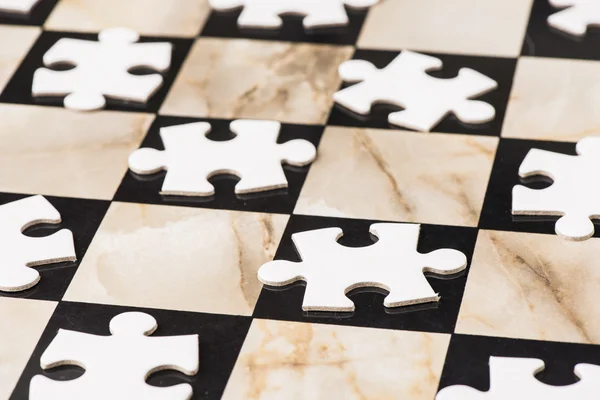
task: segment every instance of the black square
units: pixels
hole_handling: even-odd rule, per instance
[[[251,323],[251,318],[239,316],[228,316],[166,310],[153,310],[83,303],[61,302],[57,307],[38,343],[11,397],[13,399],[28,399],[30,381],[34,375],[42,374],[51,379],[62,380],[72,380],[82,375],[82,368],[74,366],[63,366],[45,371],[40,368],[40,357],[54,338],[59,328],[99,335],[109,335],[109,321],[118,314],[129,311],[140,311],[151,315],[157,320],[158,327],[151,337],[198,334],[200,351],[199,372],[195,375],[190,377],[175,371],[165,371],[154,373],[146,381],[153,386],[171,386],[182,383],[189,383],[193,388],[193,399],[219,399],[223,392]]]
[[[114,200],[139,203],[180,205],[216,209],[223,209],[290,214],[294,208],[310,166],[298,167],[283,165],[284,171],[288,181],[288,188],[239,196],[234,193],[234,188],[239,179],[231,175],[218,175],[208,180],[215,186],[215,195],[209,197],[160,195],[160,191],[166,172],[144,176],[128,171],[115,195]],[[227,140],[234,137],[229,128],[230,120],[188,118],[159,116],[154,122],[141,146],[165,150],[159,135],[160,128],[200,121],[210,122],[212,129],[208,137],[214,140]],[[306,139],[317,147],[323,131],[323,126],[317,126],[282,124],[278,140],[278,144],[294,139]]]
[[[40,281],[33,287],[24,291],[16,292],[0,292],[0,296],[9,297],[29,298],[43,300],[52,300],[57,301],[61,299],[72,279],[88,248],[111,202],[106,201],[44,196],[60,213],[62,222],[58,224],[41,224],[32,226],[24,231],[25,235],[33,237],[43,237],[48,236],[62,229],[68,229],[72,231],[77,261],[57,263],[34,267],[41,275]],[[30,195],[0,193],[0,205],[25,198]]]
[[[40,0],[33,8],[28,15],[22,15],[14,13],[0,12],[0,24],[17,25],[43,26],[47,18],[52,11],[59,0]]]
[[[600,365],[600,347],[591,345],[570,343],[562,343],[546,341],[523,340],[519,339],[460,335],[456,334],[451,338],[441,379],[439,389],[449,386],[458,385],[466,385],[481,391],[489,391],[490,383],[490,372],[488,364],[490,356],[503,357],[536,358],[545,361],[545,369],[536,375],[540,381],[547,384],[560,386],[575,383],[577,379],[573,372],[575,364],[586,363]],[[532,375],[531,379],[535,379]]]
[[[582,37],[576,37],[551,27],[547,21],[547,17],[562,10],[552,7],[547,0],[535,0],[532,9],[522,50],[522,55],[544,57],[600,60],[600,52],[597,51],[600,46],[600,28],[589,26],[586,34]]]
[[[476,228],[427,225],[422,225],[417,250],[422,254],[442,248],[450,248],[459,250],[467,256],[468,265],[466,270],[448,279],[428,278],[428,282],[441,297],[439,304],[433,303],[386,310],[382,303],[386,293],[378,289],[360,289],[349,294],[356,307],[354,313],[334,313],[330,312],[316,313],[306,313],[302,311],[302,303],[305,287],[303,282],[279,288],[263,287],[254,312],[254,317],[266,319],[284,320],[381,328],[450,333],[453,332],[464,290],[477,233]],[[290,237],[293,233],[329,227],[341,227],[345,235],[338,241],[343,245],[351,247],[368,246],[374,242],[369,233],[369,226],[377,221],[358,220],[292,215],[281,240],[275,259],[302,262]]]
[[[452,114],[448,115],[436,126],[431,130],[437,132],[499,136],[501,131],[513,80],[516,64],[516,59],[505,58],[470,56],[430,53],[422,53],[441,59],[444,67],[439,71],[435,71],[427,74],[434,77],[446,79],[456,77],[460,68],[468,68],[473,69],[495,80],[499,84],[497,88],[483,95],[473,98],[491,104],[496,110],[495,119],[485,124],[469,125],[463,123]],[[370,128],[411,130],[404,127],[393,125],[388,122],[388,113],[401,110],[403,108],[387,104],[374,104],[370,114],[366,116],[359,115],[338,104],[335,104],[329,117],[328,125],[352,126]],[[390,51],[357,49],[352,58],[369,61],[380,69],[385,68],[400,52]],[[350,86],[351,84],[343,83],[339,89]]]
[[[202,31],[200,36],[205,37],[244,38],[266,40],[319,43],[350,45],[354,45],[361,31],[368,10],[358,10],[346,7],[347,14],[349,18],[349,24],[341,27],[316,29],[312,31],[306,31],[302,24],[303,17],[287,15],[282,16],[283,23],[280,29],[243,29],[237,26],[237,20],[243,9],[226,12],[212,11]]]
[[[537,141],[516,139],[506,139],[502,138],[497,149],[496,155],[478,226],[483,229],[489,229],[522,232],[555,234],[554,226],[559,216],[540,216],[512,215],[512,190],[515,185],[523,185],[533,189],[542,189],[549,186],[553,182],[549,178],[540,176],[523,179],[519,177],[518,172],[520,165],[529,151],[534,148],[570,155],[576,155],[575,148],[575,143]],[[596,229],[595,237],[600,237],[600,229]]]
[[[0,102],[16,104],[32,104],[63,107],[63,100],[65,96],[49,97],[32,97],[32,91],[33,75],[38,68],[44,67],[43,60],[44,55],[60,38],[71,38],[92,41],[98,41],[98,34],[90,34],[50,31],[43,31],[26,56],[17,70],[0,95]],[[163,81],[162,85],[146,104],[137,103],[108,98],[105,109],[110,110],[130,111],[156,113],[164,100],[194,40],[188,39],[145,37],[140,37],[139,43],[158,42],[170,42],[173,46],[171,65],[168,71],[162,73]],[[150,72],[154,74],[158,72],[141,68],[135,68],[141,73]]]

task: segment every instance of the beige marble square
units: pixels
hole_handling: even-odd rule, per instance
[[[156,36],[169,36],[192,37],[198,35],[211,11],[207,0],[65,0],[61,0],[54,9],[45,24],[45,29],[67,31],[98,32],[104,29],[114,27],[126,27],[134,29],[143,35]]]
[[[278,215],[113,202],[109,209],[65,295],[66,300],[97,303],[251,316],[261,288],[257,275],[258,268],[273,257],[288,219],[288,215]]]
[[[311,124],[325,124],[333,102],[332,95],[340,85],[337,69],[340,64],[351,57],[354,48],[347,46],[342,46],[236,39],[200,38],[195,43],[160,111],[161,114],[202,117],[271,119],[285,122]]]
[[[223,396],[224,400],[250,399],[255,400],[288,399],[338,400],[396,399],[431,400],[435,396],[450,336],[442,334],[374,329],[315,324],[261,320],[254,320],[242,348]]]
[[[105,111],[94,113],[76,113],[62,108],[22,105],[0,104],[0,120],[3,124],[0,133],[0,192],[13,192],[111,200],[127,169],[127,160],[130,153],[139,146],[155,116],[148,114]]]
[[[497,145],[497,138],[470,135],[428,134],[404,131],[333,127],[327,127],[320,145],[318,158],[311,167],[294,212],[301,214],[441,224],[467,226],[477,225]]]
[[[600,113],[597,108],[600,103],[600,62],[596,61],[573,60],[531,57],[521,57],[518,62],[506,116],[503,125],[502,136],[506,137],[541,140],[576,141],[589,135],[600,135]]]
[[[455,332],[482,335],[530,339],[600,344],[600,304],[597,300],[600,281],[600,239],[593,238],[583,242],[570,242],[553,235],[490,231],[480,230]]]
[[[512,57],[517,57],[520,53],[530,11],[532,0],[418,0],[380,0],[381,3],[371,8],[358,42],[360,48],[397,50],[402,49],[431,52]]]
[[[37,300],[10,298],[0,298],[0,398],[8,399],[15,387],[31,355],[57,304],[53,302]]]
[[[6,38],[2,42],[2,49],[0,52],[0,92],[7,84],[18,67],[41,32],[41,29],[36,27],[27,27],[0,25],[0,38]]]

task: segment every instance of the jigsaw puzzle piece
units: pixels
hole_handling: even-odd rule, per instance
[[[33,96],[65,96],[64,103],[66,108],[82,111],[89,111],[103,108],[106,104],[106,97],[141,103],[147,102],[162,84],[163,79],[160,74],[142,75],[132,75],[128,71],[135,67],[147,67],[163,73],[170,67],[172,47],[171,43],[134,43],[140,38],[136,32],[126,28],[114,28],[102,31],[97,42],[66,38],[60,39],[43,57],[44,65],[51,67],[57,64],[66,63],[76,65],[73,69],[65,71],[55,71],[44,68],[37,69],[33,77],[32,92]]]
[[[33,8],[40,0],[0,0],[0,11],[12,13],[25,15],[30,13]]]
[[[53,399],[70,400],[88,399],[93,400],[113,399],[118,400],[138,399],[159,400],[165,399],[184,400],[190,399],[193,393],[190,384],[182,384],[166,387],[149,386],[145,381],[150,374],[162,370],[176,370],[190,376],[198,372],[199,364],[197,335],[166,337],[149,337],[157,328],[156,320],[150,315],[139,312],[127,312],[115,316],[110,323],[111,336],[99,336],[61,329],[41,357],[40,362],[43,370],[64,365],[77,365],[87,370],[81,377],[70,381],[55,381],[40,375],[34,376],[30,384],[30,400],[49,400]]]
[[[600,366],[589,364],[576,364],[575,369],[575,374],[580,380],[572,385],[560,386],[546,385],[535,378],[535,374],[544,370],[545,365],[542,360],[530,358],[492,357],[489,361],[490,377],[490,389],[486,393],[464,385],[456,385],[443,388],[436,396],[436,400],[503,400],[512,398],[519,399],[534,399],[555,400],[574,399],[587,400],[596,399],[599,388]]]
[[[129,155],[129,165],[131,170],[139,174],[150,174],[163,170],[168,170],[160,193],[170,195],[209,196],[214,194],[214,186],[207,180],[219,174],[232,174],[241,178],[235,187],[235,194],[242,194],[288,187],[287,179],[281,165],[285,163],[295,166],[305,166],[316,158],[316,147],[311,143],[302,139],[291,140],[282,144],[276,143],[281,123],[273,121],[245,120],[236,120],[229,125],[236,137],[227,141],[213,141],[206,137],[211,128],[210,124],[201,122],[161,128],[160,134],[166,150],[140,149]]]
[[[600,217],[600,192],[590,183],[594,181],[594,176],[590,176],[598,167],[597,156],[600,152],[600,139],[596,137],[589,137],[580,141],[577,146],[577,152],[580,156],[571,156],[538,149],[531,149],[519,167],[519,176],[523,178],[538,175],[547,176],[553,180],[553,184],[547,188],[535,190],[517,184],[513,189],[512,215],[539,215],[562,216],[555,224],[555,230],[558,235],[566,239],[580,241],[591,237],[594,233],[595,229],[591,219]]]
[[[0,206],[0,241],[6,246],[2,253],[2,261],[0,267],[0,291],[14,292],[29,289],[39,282],[40,277],[39,272],[29,267],[67,261],[76,261],[72,232],[64,229],[45,237],[29,237],[22,234],[25,229],[37,224],[57,224],[61,222],[60,214],[44,197],[39,195],[26,198]]]
[[[596,0],[548,0],[553,7],[558,8],[569,7],[548,17],[547,22],[554,28],[565,32],[574,36],[584,36],[589,26],[600,26],[600,3]]]
[[[223,11],[229,11],[243,6],[244,8],[238,19],[238,26],[245,28],[254,28],[275,29],[281,27],[283,22],[280,16],[290,14],[304,16],[303,25],[306,29],[346,25],[349,21],[344,5],[357,9],[364,9],[376,4],[379,0],[209,0],[211,7],[216,10]]]
[[[395,307],[440,300],[426,280],[423,272],[428,272],[445,275],[459,272],[466,268],[466,258],[462,252],[450,249],[442,249],[426,254],[416,252],[420,226],[416,224],[382,224],[372,224],[369,231],[378,238],[377,242],[369,246],[353,248],[340,245],[337,241],[344,233],[338,228],[328,228],[292,234],[292,240],[303,262],[296,263],[280,260],[273,261],[265,264],[259,269],[258,277],[263,284],[271,286],[284,286],[299,280],[307,282],[302,308],[306,311],[354,311],[354,303],[345,295],[351,290],[363,287],[380,288],[390,292],[384,300],[385,307]]]

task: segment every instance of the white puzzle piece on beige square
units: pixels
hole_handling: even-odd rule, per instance
[[[44,65],[48,67],[63,63],[75,64],[75,68],[64,71],[56,71],[40,67],[34,74],[32,88],[32,96],[66,96],[64,102],[65,108],[81,111],[89,111],[104,108],[107,97],[138,103],[146,103],[161,86],[164,78],[159,74],[141,75],[133,75],[127,71],[135,67],[147,67],[159,72],[164,72],[170,67],[172,48],[171,43],[135,43],[140,39],[136,31],[123,28],[113,28],[100,31],[99,42],[68,38],[62,38],[47,51],[43,58]]]
[[[280,123],[275,121],[247,120],[235,120],[230,125],[231,131],[237,135],[233,139],[225,141],[213,141],[206,137],[212,126],[206,122],[199,122],[161,128],[160,133],[165,149],[164,151],[148,148],[137,149],[129,156],[129,169],[138,174],[152,174],[162,170],[167,171],[160,194],[191,196],[209,196],[214,194],[214,186],[207,180],[218,174],[233,174],[241,178],[235,187],[235,194],[241,194],[286,188],[288,183],[281,164],[284,163],[295,166],[304,166],[312,162],[316,156],[316,147],[305,139],[294,139],[281,144],[276,143],[280,128]]]
[[[127,312],[115,316],[110,322],[110,336],[101,336],[61,329],[42,355],[40,361],[42,369],[47,369],[64,365],[77,365],[85,369],[85,373],[79,378],[68,381],[55,381],[41,375],[34,376],[30,383],[30,400],[108,400],[130,400],[134,399],[155,400],[189,400],[192,396],[192,389],[189,383],[166,387],[158,387],[147,384],[146,379],[154,372],[165,370],[176,370],[190,376],[195,375],[199,367],[199,350],[198,335],[150,337],[157,327],[157,321],[149,314],[138,312]]]
[[[519,167],[519,177],[524,178],[537,175],[547,176],[553,180],[552,186],[542,189],[531,189],[521,185],[517,185],[513,188],[512,197],[512,215],[538,215],[561,216],[555,226],[556,233],[565,239],[577,241],[584,240],[592,236],[595,230],[591,219],[600,218],[600,189],[597,184],[598,176],[600,172],[600,136],[592,136],[580,140],[576,145],[577,157],[538,149],[531,149]]]
[[[70,230],[64,229],[45,237],[33,237],[25,236],[22,232],[33,225],[45,223],[50,224],[57,224],[61,222],[61,217],[58,211],[42,196],[37,195],[1,205],[0,210],[0,241],[2,245],[0,260],[0,291],[14,292],[26,290],[37,284],[40,279],[39,272],[30,267],[48,264],[76,260],[73,240],[73,236]]]
[[[291,14],[304,16],[303,26],[307,29],[348,25],[349,21],[345,6],[355,9],[365,9],[376,4],[379,0],[209,0],[211,7],[218,11],[232,11],[243,6],[243,10],[238,18],[238,25],[243,28],[253,28],[272,29],[279,28],[282,24],[281,15]]]
[[[497,84],[494,80],[474,70],[467,68],[460,69],[457,77],[450,79],[441,79],[430,76],[425,72],[442,69],[442,61],[434,57],[405,50],[383,69],[378,69],[370,62],[363,60],[347,60],[339,66],[339,74],[343,81],[355,84],[334,93],[333,97],[335,102],[360,115],[369,115],[372,105],[379,103],[391,104],[404,108],[404,110],[390,113],[388,117],[388,123],[420,131],[429,131],[451,112],[464,123],[477,124],[488,122],[495,118],[495,108],[486,102],[471,99],[497,88]]]
[[[548,24],[554,28],[571,35],[580,37],[585,35],[589,27],[596,26],[600,26],[600,1],[596,0],[549,0],[549,2],[554,8],[564,8],[548,17]]]
[[[269,286],[284,286],[300,280],[307,282],[302,307],[303,311],[335,311],[346,312],[354,310],[354,303],[345,295],[351,290],[362,287],[383,289],[390,292],[384,300],[385,307],[398,307],[439,301],[439,296],[433,290],[425,277],[424,273],[447,275],[458,273],[466,268],[467,260],[462,252],[452,249],[441,249],[425,254],[417,253],[420,224],[411,224],[376,223],[370,226],[370,233],[379,238],[377,242],[369,246],[356,248],[343,246],[336,241],[344,234],[340,228],[330,228],[294,233],[292,239],[302,260],[298,263],[282,260],[277,260],[266,263],[259,269],[258,276],[262,283]]]
[[[591,364],[577,364],[574,370],[575,374],[580,380],[574,384],[562,386],[555,386],[544,384],[535,378],[535,374],[544,370],[545,365],[542,360],[530,358],[490,357],[489,363],[490,375],[490,389],[486,392],[482,392],[469,386],[457,385],[443,388],[436,396],[436,400],[539,400],[565,400],[569,399],[586,400],[597,399],[600,391],[600,366]]]

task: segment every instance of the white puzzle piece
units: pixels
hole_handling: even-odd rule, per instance
[[[57,224],[61,222],[61,217],[58,211],[41,195],[26,198],[6,204],[0,206],[0,242],[2,246],[0,266],[0,291],[11,292],[23,291],[32,287],[38,283],[40,276],[38,272],[30,267],[48,264],[76,260],[72,232],[64,229],[45,237],[31,237],[21,234],[24,230],[31,226],[42,223]]]
[[[531,149],[519,167],[519,176],[523,178],[536,175],[543,175],[553,179],[553,184],[547,188],[538,190],[519,185],[514,186],[512,194],[512,215],[539,215],[562,216],[556,223],[555,230],[558,235],[566,239],[578,241],[587,239],[594,234],[594,226],[590,219],[600,218],[600,188],[596,185],[598,174],[600,170],[600,137],[587,137],[578,142],[576,148],[578,156],[565,155],[538,149]]]
[[[574,369],[575,375],[581,380],[573,384],[564,386],[554,386],[545,384],[536,379],[534,375],[543,370],[545,366],[543,360],[526,358],[490,357],[489,363],[490,373],[490,391],[482,392],[473,388],[462,385],[450,386],[442,389],[436,396],[436,400],[562,400],[588,400],[597,399],[600,391],[600,366],[589,364],[577,364]]]
[[[40,0],[0,0],[0,11],[5,12],[26,15],[30,13],[33,8]]]
[[[377,3],[379,0],[208,0],[213,9],[220,11],[230,11],[243,6],[243,10],[238,19],[238,26],[245,28],[255,28],[272,29],[279,28],[282,24],[281,15],[292,14],[304,16],[303,26],[307,29],[348,25],[349,21],[344,5],[356,9],[365,9]]]
[[[425,254],[417,253],[417,246],[420,228],[419,224],[404,224],[380,223],[371,225],[370,232],[378,238],[377,242],[369,246],[357,248],[346,247],[336,242],[344,233],[338,228],[328,228],[292,234],[292,239],[303,262],[298,263],[282,260],[268,262],[259,269],[258,279],[267,286],[284,286],[299,280],[307,282],[302,308],[305,311],[354,311],[354,303],[345,295],[351,290],[362,287],[372,287],[385,289],[390,292],[384,300],[385,307],[397,307],[438,301],[439,297],[433,290],[424,276],[425,272],[441,275],[458,273],[466,268],[466,257],[462,252],[452,249],[441,249]]]
[[[589,26],[600,26],[600,1],[596,0],[548,0],[553,7],[560,8],[566,8],[548,17],[548,21],[549,25],[556,29],[563,31],[574,36],[584,36]]]
[[[77,365],[85,369],[85,373],[79,378],[68,381],[55,381],[41,375],[34,376],[30,383],[30,400],[130,400],[134,399],[155,400],[186,400],[192,398],[192,388],[188,383],[167,387],[157,387],[147,384],[146,380],[150,374],[163,370],[176,370],[190,376],[195,375],[199,368],[199,352],[198,335],[148,337],[157,329],[157,322],[152,316],[139,312],[127,312],[114,316],[109,325],[111,336],[101,336],[61,329],[40,358],[41,368],[46,369],[64,365]]]
[[[488,103],[470,99],[495,89],[498,85],[495,81],[476,71],[466,68],[460,70],[457,77],[450,79],[441,79],[428,76],[426,72],[442,69],[442,61],[437,58],[405,50],[383,69],[378,69],[370,62],[363,60],[349,60],[341,64],[339,68],[340,77],[347,82],[360,82],[334,93],[333,98],[339,104],[360,115],[368,115],[373,104],[380,103],[392,104],[404,108],[404,110],[388,114],[388,120],[391,124],[421,131],[429,131],[450,113],[454,113],[458,119],[465,123],[474,124],[489,122],[495,117],[495,108]]]
[[[205,137],[211,129],[210,123],[200,122],[162,128],[159,132],[166,150],[162,151],[150,148],[144,148],[134,151],[129,158],[129,169],[138,174],[151,174],[163,170],[168,170],[162,186],[161,194],[190,196],[209,196],[214,194],[214,187],[208,180],[211,176],[227,173],[237,175],[240,179],[235,188],[235,194],[242,194],[288,187],[287,182],[282,166],[282,162],[295,166],[303,166],[312,162],[316,156],[316,147],[311,143],[302,139],[291,140],[282,144],[276,143],[281,123],[273,121],[245,120],[235,120],[230,125],[231,130],[237,137],[227,141],[214,141]]]
[[[130,74],[128,70],[135,67],[147,67],[163,73],[170,67],[172,48],[171,43],[136,43],[140,37],[135,31],[123,28],[114,28],[101,31],[98,42],[67,38],[60,39],[43,57],[44,65],[50,67],[55,64],[64,63],[75,64],[75,68],[65,71],[55,71],[45,68],[40,68],[34,73],[32,89],[33,96],[60,96],[67,95],[64,101],[65,107],[73,110],[86,111],[101,109],[106,105],[105,96],[121,100],[142,103],[146,103],[162,84],[164,78],[159,74],[143,75],[139,76]]]

